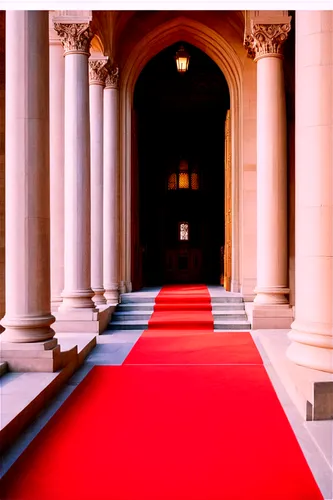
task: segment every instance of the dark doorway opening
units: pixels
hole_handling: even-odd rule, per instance
[[[170,283],[219,283],[222,270],[221,255],[224,244],[224,163],[225,117],[230,105],[229,89],[223,74],[216,64],[202,51],[182,41],[162,51],[149,62],[140,75],[135,88],[133,118],[133,147],[137,152],[132,163],[132,227],[132,255],[133,289]],[[178,73],[174,57],[181,44],[191,56],[188,71],[183,74]]]

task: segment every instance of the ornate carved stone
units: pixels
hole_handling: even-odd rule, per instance
[[[244,41],[244,45],[246,48],[250,57],[257,59],[269,55],[273,55],[282,57],[283,51],[283,45],[286,40],[291,27],[290,22],[285,24],[257,24],[253,25],[251,34],[245,37]]]
[[[108,73],[105,67],[107,63],[107,59],[92,59],[90,60],[89,61],[89,84],[92,85],[100,85],[104,86],[105,85],[105,81],[108,74]]]
[[[54,23],[54,28],[58,34],[64,47],[65,55],[71,53],[79,53],[89,55],[90,44],[93,37],[93,33],[90,27],[90,23],[73,23],[69,24],[65,23]]]
[[[119,67],[115,65],[107,68],[108,73],[105,82],[105,88],[109,89],[114,88],[118,88],[119,82]]]

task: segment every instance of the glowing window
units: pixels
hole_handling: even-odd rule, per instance
[[[187,160],[182,159],[179,164],[177,171],[173,172],[169,171],[168,178],[168,190],[175,190],[179,189],[192,190],[199,190],[200,187],[199,182],[199,174],[197,166],[191,167],[189,169],[189,164]]]
[[[199,188],[199,178],[198,173],[194,172],[192,172],[191,177],[191,189],[194,190],[198,190]]]
[[[189,224],[186,222],[181,222],[179,225],[179,236],[181,241],[188,241],[189,239]]]
[[[173,173],[169,175],[168,182],[168,190],[176,190],[177,188],[177,177],[176,173]]]
[[[189,189],[189,176],[188,172],[180,172],[179,175],[179,189]]]

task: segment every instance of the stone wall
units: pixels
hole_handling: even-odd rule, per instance
[[[243,83],[243,154],[242,189],[243,196],[242,219],[242,251],[241,274],[241,291],[244,296],[245,300],[253,300],[257,276],[257,170],[256,166],[257,160],[257,149],[256,145],[257,137],[257,77],[256,63],[252,59],[246,58],[244,62]]]
[[[287,115],[287,143],[288,181],[288,224],[289,246],[289,282],[290,294],[289,299],[291,305],[295,306],[295,12],[291,12],[292,17],[291,28],[285,48],[285,60],[284,64],[285,78],[286,101]]]
[[[4,316],[5,310],[5,12],[0,10],[0,319]]]

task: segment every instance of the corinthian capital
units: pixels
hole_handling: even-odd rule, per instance
[[[107,76],[105,82],[105,88],[107,89],[118,88],[119,82],[119,67],[115,65],[114,65],[107,68]]]
[[[107,75],[106,65],[108,61],[107,56],[106,58],[100,59],[90,59],[89,62],[89,84],[92,85],[100,85],[104,86]]]
[[[257,60],[262,57],[267,56],[273,56],[282,57],[283,51],[283,45],[286,40],[291,27],[290,23],[283,24],[253,24],[251,32],[244,40],[244,45],[247,49],[250,56]]]
[[[90,43],[93,37],[93,33],[90,27],[90,23],[59,23],[54,23],[54,28],[60,38],[64,48],[65,55],[72,53],[79,53],[84,54],[89,56]]]

